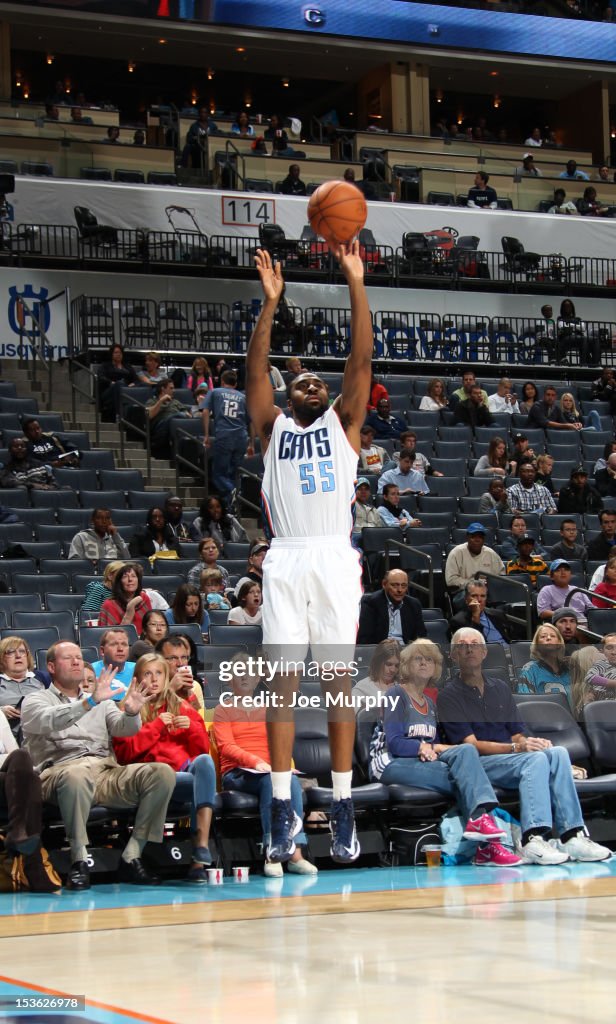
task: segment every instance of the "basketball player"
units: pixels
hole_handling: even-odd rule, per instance
[[[373,334],[358,241],[349,246],[341,245],[335,253],[349,288],[352,318],[351,351],[345,366],[341,392],[330,408],[328,388],[316,374],[304,371],[287,385],[289,418],[274,403],[268,368],[272,322],[284,284],[279,262],[273,267],[269,253],[258,249],[256,263],[264,294],[263,307],[248,347],[246,392],[249,415],[260,437],[265,467],[261,496],[273,541],[264,562],[263,640],[270,657],[292,651],[291,659],[304,659],[310,643],[313,657],[324,665],[324,655],[345,650],[345,658],[333,658],[348,667],[353,655],[361,594],[359,559],[351,544],[352,511],[360,438],[370,388]],[[273,685],[281,706],[268,708],[268,735],[272,774],[272,824],[267,856],[273,862],[287,861],[295,851],[294,837],[302,826],[290,802],[291,760],[294,732],[292,698],[299,682],[296,673],[278,675]],[[353,707],[328,707],[333,789],[331,821],[333,859],[344,864],[359,856],[351,793],[352,759],[355,727]],[[350,698],[351,684],[347,667],[321,686],[330,694]]]

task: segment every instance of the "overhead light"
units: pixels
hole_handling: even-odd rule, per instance
[[[497,77],[499,76],[499,72],[497,70],[493,70],[489,72],[490,77]]]
[[[281,83],[284,89],[289,87],[289,79],[285,77],[281,78]]]
[[[213,80],[215,73],[214,69],[208,67],[207,72],[207,78],[209,81]]]
[[[440,104],[441,102],[442,104],[444,96],[443,94],[443,90],[441,89],[437,89],[435,95],[436,103]]]
[[[159,38],[158,42],[160,45],[164,45],[167,43],[167,39],[163,38]]]
[[[16,71],[16,75],[15,82],[16,87],[21,87],[21,73],[20,71]]]
[[[29,100],[29,87],[25,84],[23,91],[23,98],[27,100],[28,98]]]
[[[245,48],[243,47],[237,47],[236,50],[237,53],[243,53],[245,52]]]
[[[501,104],[501,100],[500,96],[497,94],[493,96],[493,106],[496,110],[497,109],[499,108]]]
[[[52,65],[54,61],[54,55],[50,53],[51,54],[47,54],[46,61],[47,65]]]
[[[128,72],[133,74],[136,68],[136,64],[133,61],[129,61],[127,67]]]

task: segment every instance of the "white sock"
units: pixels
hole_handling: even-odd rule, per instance
[[[129,863],[133,860],[140,858],[147,841],[148,840],[141,840],[131,836],[122,854],[122,859]]]
[[[331,771],[333,787],[333,800],[336,801],[343,799],[351,798],[352,771],[344,772],[337,772]]]
[[[272,791],[273,799],[290,800],[291,794],[291,780],[292,774],[290,770],[285,772],[271,772]]]

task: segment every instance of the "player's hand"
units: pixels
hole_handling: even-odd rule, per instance
[[[353,280],[363,281],[364,275],[364,267],[363,262],[360,256],[360,245],[358,239],[349,244],[330,245],[331,250],[338,261],[341,269],[349,283]]]
[[[262,288],[266,299],[270,300],[279,301],[284,288],[284,281],[282,275],[281,265],[279,262],[274,266],[271,259],[270,253],[262,249],[258,249],[256,253],[255,260],[256,265],[261,281]]]

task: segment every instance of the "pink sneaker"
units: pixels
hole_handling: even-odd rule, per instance
[[[518,856],[504,847],[499,843],[495,842],[491,842],[478,848],[472,863],[477,866],[515,866],[523,864],[523,860]]]
[[[463,835],[466,840],[475,840],[481,842],[492,842],[490,841],[506,838],[506,832],[496,824],[493,818],[488,814],[484,814],[476,819],[469,819],[465,827]]]

